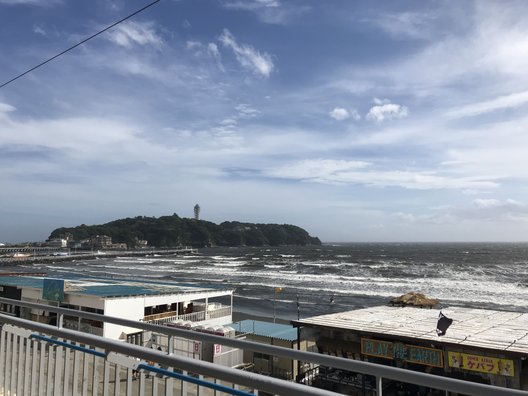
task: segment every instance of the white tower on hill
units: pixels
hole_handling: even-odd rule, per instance
[[[200,212],[200,207],[197,203],[194,207],[194,216],[195,220],[199,220]]]

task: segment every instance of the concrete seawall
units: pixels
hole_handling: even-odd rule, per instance
[[[64,262],[78,260],[93,260],[101,258],[130,257],[138,256],[141,257],[156,255],[162,256],[184,254],[190,254],[194,253],[194,250],[190,248],[179,248],[177,249],[137,250],[110,251],[78,253],[74,253],[66,255],[62,255],[64,251],[58,251],[54,253],[43,255],[33,255],[18,257],[0,257],[0,266],[15,266],[20,264]]]

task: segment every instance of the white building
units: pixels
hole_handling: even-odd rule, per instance
[[[219,289],[197,285],[152,281],[140,281],[85,278],[53,279],[34,276],[4,276],[0,276],[0,297],[8,298],[57,306],[132,320],[161,324],[180,321],[190,322],[194,325],[213,326],[222,326],[232,323],[233,290]],[[137,334],[141,330],[114,324],[87,320],[72,316],[65,316],[63,324],[65,328],[83,331],[114,339],[127,340],[131,334]],[[9,304],[0,304],[0,311],[40,322],[53,324],[57,322],[54,313],[25,308],[18,309]]]
[[[60,238],[56,238],[52,239],[48,239],[50,240],[46,241],[46,245],[50,247],[61,248],[66,248],[67,246],[68,241],[66,239]]]

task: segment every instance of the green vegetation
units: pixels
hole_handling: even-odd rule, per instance
[[[163,216],[158,218],[141,216],[117,220],[101,225],[88,226],[84,224],[76,227],[55,229],[48,238],[57,238],[68,233],[73,235],[74,240],[79,241],[98,235],[106,235],[112,237],[113,243],[126,243],[129,248],[137,247],[138,240],[146,240],[150,246],[161,248],[191,245],[195,247],[216,246],[252,246],[307,245],[311,244],[320,245],[321,241],[316,237],[312,237],[303,229],[294,225],[258,224],[235,222],[224,222],[219,225],[211,222],[186,218],[180,218],[177,214],[170,216]]]

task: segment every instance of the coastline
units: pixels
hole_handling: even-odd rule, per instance
[[[95,260],[103,258],[113,258],[125,256],[132,257],[147,257],[151,255],[168,256],[173,255],[194,253],[194,249],[185,247],[186,248],[158,250],[139,250],[129,251],[125,250],[119,251],[111,251],[69,254],[65,255],[56,253],[64,253],[63,251],[49,252],[52,254],[40,255],[32,255],[17,257],[12,256],[8,257],[0,257],[0,266],[7,266],[20,264],[66,262],[80,260]],[[31,253],[35,250],[28,248],[24,252]]]

